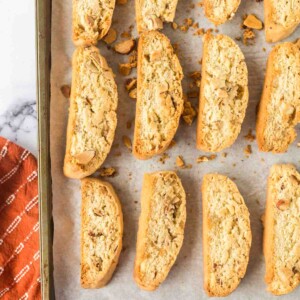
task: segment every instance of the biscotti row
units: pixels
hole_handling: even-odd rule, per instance
[[[236,289],[246,272],[252,240],[249,213],[243,198],[234,182],[225,176],[216,173],[204,175],[202,185],[203,227],[203,251],[204,289],[209,296],[227,296]],[[150,291],[154,290],[165,280],[177,257],[183,243],[186,217],[186,194],[178,176],[172,170],[145,174],[141,196],[141,211],[137,239],[134,269],[134,279],[140,288]],[[266,265],[265,279],[268,291],[276,295],[288,294],[300,284],[300,176],[294,165],[274,165],[270,170],[265,214],[263,218],[264,228],[263,242]],[[123,220],[120,202],[111,185],[94,178],[82,179],[82,223],[81,246],[81,285],[85,288],[99,288],[108,283],[115,269],[122,248]]]
[[[80,47],[75,51],[73,58],[73,74],[64,171],[65,175],[72,178],[81,178],[91,175],[101,166],[108,154],[113,143],[117,121],[116,111],[118,100],[117,86],[112,72],[105,59],[94,46]],[[138,44],[137,97],[135,125],[132,154],[139,159],[147,159],[163,152],[167,149],[178,128],[184,104],[182,86],[183,73],[178,59],[167,37],[157,31],[142,33]],[[229,147],[235,142],[241,130],[241,126],[245,116],[249,96],[248,89],[248,73],[244,55],[234,41],[227,36],[206,34],[204,39],[198,122],[197,129],[197,148],[204,151],[217,152]],[[295,127],[300,121],[300,55],[299,44],[284,43],[274,47],[269,56],[265,82],[257,120],[257,138],[259,150],[277,153],[285,152],[296,137]]]
[[[113,13],[115,5],[115,0],[73,0],[73,40],[76,45],[94,45],[106,35],[111,25]],[[300,22],[300,2],[292,0],[265,0],[264,3],[266,40],[269,42],[276,42],[288,36],[296,29]],[[139,32],[154,30],[158,30],[163,28],[163,22],[173,22],[175,15],[178,0],[161,0],[157,1],[145,0],[135,0],[135,4],[137,27]],[[203,0],[203,6],[206,17],[215,25],[219,25],[224,23],[232,18],[240,5],[241,0]]]

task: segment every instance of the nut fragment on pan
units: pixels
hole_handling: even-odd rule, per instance
[[[243,23],[243,25],[249,28],[254,29],[261,30],[263,28],[263,24],[261,20],[258,19],[255,15],[251,14],[249,15],[245,18],[245,19]]]
[[[118,43],[114,46],[115,51],[121,54],[127,54],[131,52],[135,46],[135,41],[132,39],[127,39],[129,40],[122,41]]]

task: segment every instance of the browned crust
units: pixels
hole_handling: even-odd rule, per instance
[[[142,99],[141,91],[141,87],[143,80],[143,75],[141,71],[141,67],[143,56],[143,51],[144,41],[149,34],[157,35],[160,39],[164,39],[168,42],[170,47],[172,48],[170,41],[165,35],[157,31],[152,31],[148,32],[141,33],[139,40],[138,45],[138,51],[137,74],[137,92],[136,115],[134,132],[133,147],[132,152],[135,157],[142,160],[145,160],[162,153],[168,148],[179,126],[181,112],[180,114],[179,112],[177,126],[174,130],[173,134],[170,136],[168,141],[166,141],[164,145],[160,145],[160,149],[145,153],[139,152],[139,141],[138,134],[140,125],[137,121],[140,115],[141,97]],[[183,100],[182,102],[182,110],[183,108]]]
[[[266,207],[264,219],[263,244],[263,254],[264,252],[266,266],[265,281],[267,284],[271,283],[274,275],[274,259],[273,255],[274,249],[274,213],[272,207],[272,201],[271,197],[272,193],[271,179],[269,176],[268,180],[267,189],[267,194]]]
[[[141,12],[140,5],[141,7],[140,2],[142,0],[135,0],[135,6],[136,16],[137,30],[139,33],[143,32],[144,29],[142,25],[143,22]]]
[[[265,27],[266,41],[270,43],[278,42],[279,41],[286,38],[287,37],[293,33],[297,27],[299,23],[295,24],[294,26],[288,27],[284,27],[281,25],[274,23],[272,19],[272,9],[273,11],[272,5],[270,0],[264,0],[264,7],[265,23]]]
[[[72,133],[75,127],[76,113],[75,97],[77,96],[75,90],[77,80],[78,82],[78,77],[76,60],[77,54],[81,51],[82,47],[78,47],[74,52],[72,59],[72,85],[70,99],[70,103],[68,123],[67,128],[66,148],[63,171],[66,177],[77,179],[81,179],[90,175],[94,173],[101,165],[106,158],[109,152],[109,150],[106,154],[103,160],[99,160],[98,164],[93,164],[95,168],[91,168],[84,171],[80,168],[78,164],[74,165],[71,161],[71,154],[70,156],[71,145]],[[92,46],[90,48],[95,51],[99,53],[98,47]],[[95,162],[98,158],[95,156],[90,162]]]
[[[206,59],[208,50],[207,47],[208,41],[213,37],[210,35],[204,35],[203,52],[202,64],[201,75],[200,91],[199,96],[199,108],[197,124],[196,144],[198,149],[209,152],[209,150],[205,143],[203,143],[202,138],[202,121],[205,103],[204,91],[204,87],[206,79],[206,74],[205,70],[206,70],[207,61]]]
[[[98,41],[102,39],[107,33],[111,26],[113,13],[112,14],[110,18],[109,22],[106,23],[107,26],[103,28],[99,28],[99,34],[97,39],[88,39],[81,37],[77,35],[75,29],[76,23],[76,19],[75,14],[76,16],[75,2],[79,0],[73,0],[72,3],[73,8],[72,11],[72,36],[73,42],[77,47],[82,46],[89,46],[96,45]],[[114,12],[115,4],[115,0],[111,0],[114,4],[113,12]]]
[[[202,201],[203,223],[203,262],[204,284],[204,289],[208,296],[213,297],[223,297],[227,296],[233,292],[238,286],[240,282],[240,280],[236,286],[232,286],[232,288],[224,293],[212,291],[209,287],[209,276],[210,272],[209,265],[209,245],[208,236],[209,228],[208,209],[208,205],[207,190],[210,178],[215,176],[222,177],[231,181],[235,189],[239,192],[238,188],[235,183],[225,176],[217,173],[212,173],[210,174],[206,174],[203,178],[201,191],[202,193]],[[245,262],[244,268],[246,273],[246,271],[249,259],[249,252],[248,254],[248,258]],[[252,235],[250,230],[248,238],[250,238],[250,243],[251,245]],[[244,203],[245,207],[247,205]]]
[[[286,43],[280,44],[274,47],[270,53],[267,63],[267,67],[264,84],[263,90],[261,98],[259,105],[256,124],[256,132],[258,147],[260,151],[265,152],[269,152],[270,150],[265,144],[264,134],[267,124],[268,118],[268,114],[267,107],[269,102],[271,98],[272,87],[273,81],[276,77],[277,73],[273,66],[273,63],[277,53],[279,47],[287,46],[294,47],[295,44],[287,42]],[[288,148],[282,147],[282,149],[272,150],[273,153],[282,153],[287,151]]]
[[[118,209],[118,217],[115,222],[118,222],[120,230],[120,237],[117,251],[115,252],[114,256],[111,257],[110,262],[110,266],[108,270],[103,274],[101,274],[96,282],[83,282],[81,279],[81,287],[89,289],[100,288],[106,285],[111,279],[115,269],[118,263],[119,257],[122,250],[122,246],[123,228],[124,228],[123,221],[123,216],[122,211],[121,204],[118,197],[115,192],[111,184],[108,183],[95,178],[86,178],[81,180],[81,189],[83,190],[87,182],[94,182],[100,185],[105,186],[111,195],[113,199],[114,199]],[[81,261],[83,261],[83,255],[84,257],[83,248],[83,226],[86,221],[85,214],[84,210],[86,205],[89,205],[86,202],[87,199],[82,199],[82,203],[81,214],[82,218],[81,235]]]
[[[178,181],[181,186],[183,191],[185,191],[181,183],[180,179],[175,172],[171,171],[159,171],[152,173],[146,173],[144,174],[142,190],[141,195],[141,212],[139,220],[139,225],[137,237],[136,250],[136,256],[134,266],[134,271],[133,276],[135,281],[139,287],[143,289],[148,291],[152,291],[158,288],[158,287],[162,282],[157,281],[150,285],[144,285],[140,278],[139,267],[143,259],[143,256],[146,251],[146,246],[144,242],[144,238],[147,233],[149,213],[150,214],[151,197],[153,190],[154,183],[156,179],[156,174],[175,174],[178,179]],[[164,281],[165,280],[172,266],[171,265],[164,277]]]

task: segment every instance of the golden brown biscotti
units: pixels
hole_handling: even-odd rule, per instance
[[[242,123],[244,119],[249,97],[248,90],[248,72],[244,56],[237,44],[232,39],[225,35],[220,35],[214,36],[207,33],[204,37],[204,46],[202,64],[202,77],[200,91],[200,95],[199,112],[197,130],[197,148],[204,151],[217,152],[222,150],[232,145],[240,132]]]
[[[102,164],[109,152],[113,142],[117,121],[116,111],[118,101],[117,88],[112,71],[108,66],[105,58],[101,56],[97,48],[92,46],[87,48],[79,47],[75,52],[73,56],[73,67],[71,96],[67,134],[67,141],[64,165],[64,173],[67,177],[74,178],[82,178],[90,175],[96,171]]]
[[[134,156],[140,159],[147,159],[166,150],[173,138],[177,130],[184,104],[181,81],[183,77],[182,68],[168,38],[161,33],[156,31],[144,32],[140,37],[138,48],[138,56],[137,99],[133,149]]]
[[[291,35],[300,23],[300,0],[264,0],[265,27],[266,41],[271,43],[279,41]]]
[[[117,265],[122,248],[123,224],[123,216],[120,202],[111,185],[98,179],[92,178],[86,178],[81,181],[82,201],[82,209],[81,216],[82,220],[81,231],[81,286],[84,288],[100,288],[107,284],[111,277]]]
[[[262,96],[260,103],[259,108],[256,126],[257,138],[258,146],[260,151],[278,153],[286,152],[291,143],[295,140],[296,136],[295,126],[300,122],[300,50],[298,44],[288,43],[284,43],[274,47],[269,55],[265,80]]]
[[[137,246],[134,270],[134,278],[136,282],[142,289],[149,290],[154,290],[165,280],[170,270],[174,263],[183,243],[185,222],[186,220],[186,195],[180,180],[174,171],[163,171],[147,174],[145,173],[142,191],[141,202],[141,213],[139,221],[139,227],[137,239]]]
[[[271,168],[268,180],[268,187],[266,209],[264,220],[264,232],[263,245],[266,264],[266,271],[265,280],[267,284],[267,290],[276,295],[282,295],[290,292],[296,288],[300,282],[300,175],[293,165],[285,164],[287,165],[275,165]]]
[[[203,177],[202,190],[203,218],[203,248],[204,280],[204,289],[209,296],[226,296],[235,290],[244,276],[248,265],[252,237],[250,225],[249,212],[241,195],[235,183],[225,176],[218,174],[208,174]]]
[[[73,40],[76,46],[85,46],[94,45],[98,43],[96,42],[106,35],[111,25],[113,12],[115,5],[115,0],[73,0],[73,13],[72,17],[73,29]]]
[[[216,25],[218,25],[222,24],[231,19],[232,19],[240,4],[241,0],[204,0],[203,3],[205,15],[210,21]]]
[[[172,22],[174,19],[178,0],[160,0],[156,1],[146,0],[135,0],[136,19],[137,23],[137,28],[139,33],[146,31],[162,29],[163,27],[163,22]]]

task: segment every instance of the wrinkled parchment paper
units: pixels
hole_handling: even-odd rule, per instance
[[[257,35],[255,46],[246,46],[241,42],[237,42],[245,55],[249,73],[249,83],[250,99],[242,131],[234,145],[225,151],[228,155],[225,159],[220,153],[215,160],[200,164],[196,163],[197,156],[206,154],[195,148],[196,125],[195,120],[191,128],[182,121],[175,138],[176,146],[166,152],[171,157],[162,164],[157,156],[147,161],[140,161],[134,158],[122,142],[122,135],[133,136],[133,126],[128,130],[125,122],[134,120],[136,102],[129,98],[124,87],[125,78],[118,73],[118,63],[127,61],[127,57],[116,53],[103,42],[99,42],[100,51],[104,55],[115,72],[119,95],[118,124],[113,148],[103,166],[115,167],[119,173],[116,177],[108,179],[113,185],[121,200],[124,216],[124,248],[121,254],[119,264],[110,283],[104,288],[96,290],[85,290],[80,287],[80,212],[81,202],[79,181],[66,178],[62,173],[69,100],[63,97],[59,87],[71,83],[71,58],[74,48],[71,39],[71,0],[53,0],[52,25],[51,149],[53,192],[54,242],[54,267],[55,293],[57,299],[100,299],[104,300],[121,299],[129,300],[151,299],[164,300],[168,299],[179,300],[208,299],[203,289],[202,228],[201,195],[199,190],[203,174],[210,172],[218,172],[230,176],[236,183],[250,211],[253,239],[249,265],[245,277],[238,288],[228,299],[270,299],[275,297],[266,292],[264,280],[264,259],[262,253],[262,227],[260,219],[265,207],[266,183],[269,169],[273,163],[294,163],[299,168],[299,149],[296,141],[285,154],[278,155],[259,153],[255,141],[251,143],[244,138],[249,129],[255,129],[255,111],[260,98],[266,66],[266,58],[272,46],[265,43],[263,31],[254,31]],[[154,292],[146,292],[139,289],[132,278],[138,220],[140,209],[140,195],[143,173],[159,170],[177,170],[187,193],[187,219],[184,243],[177,260],[164,283]],[[178,30],[174,31],[169,24],[163,31],[171,40],[179,45],[179,56],[185,75],[183,84],[185,93],[190,92],[188,74],[201,68],[198,62],[202,56],[202,37],[194,36],[192,28],[186,34]],[[242,33],[240,26],[243,14],[255,13],[262,21],[263,17],[263,3],[258,3],[254,0],[243,1],[233,20],[219,27],[219,31],[234,38],[241,37]],[[179,0],[175,21],[181,25],[184,19],[190,17],[198,22],[200,28],[215,28],[204,17],[202,8],[197,5],[191,10],[192,0]],[[128,0],[127,5],[117,5],[114,13],[112,27],[116,29],[120,40],[120,34],[131,25],[135,25],[134,0]],[[192,164],[192,169],[176,169],[175,160],[177,155],[183,155],[186,164]],[[280,299],[299,299],[299,289]],[[249,143],[252,147],[253,153],[247,159],[243,151]],[[295,40],[300,34],[299,29],[287,40]],[[193,105],[198,106],[198,99],[192,99]],[[137,37],[135,28],[132,34]],[[134,71],[129,77],[136,76]],[[120,151],[122,156],[115,156]]]

